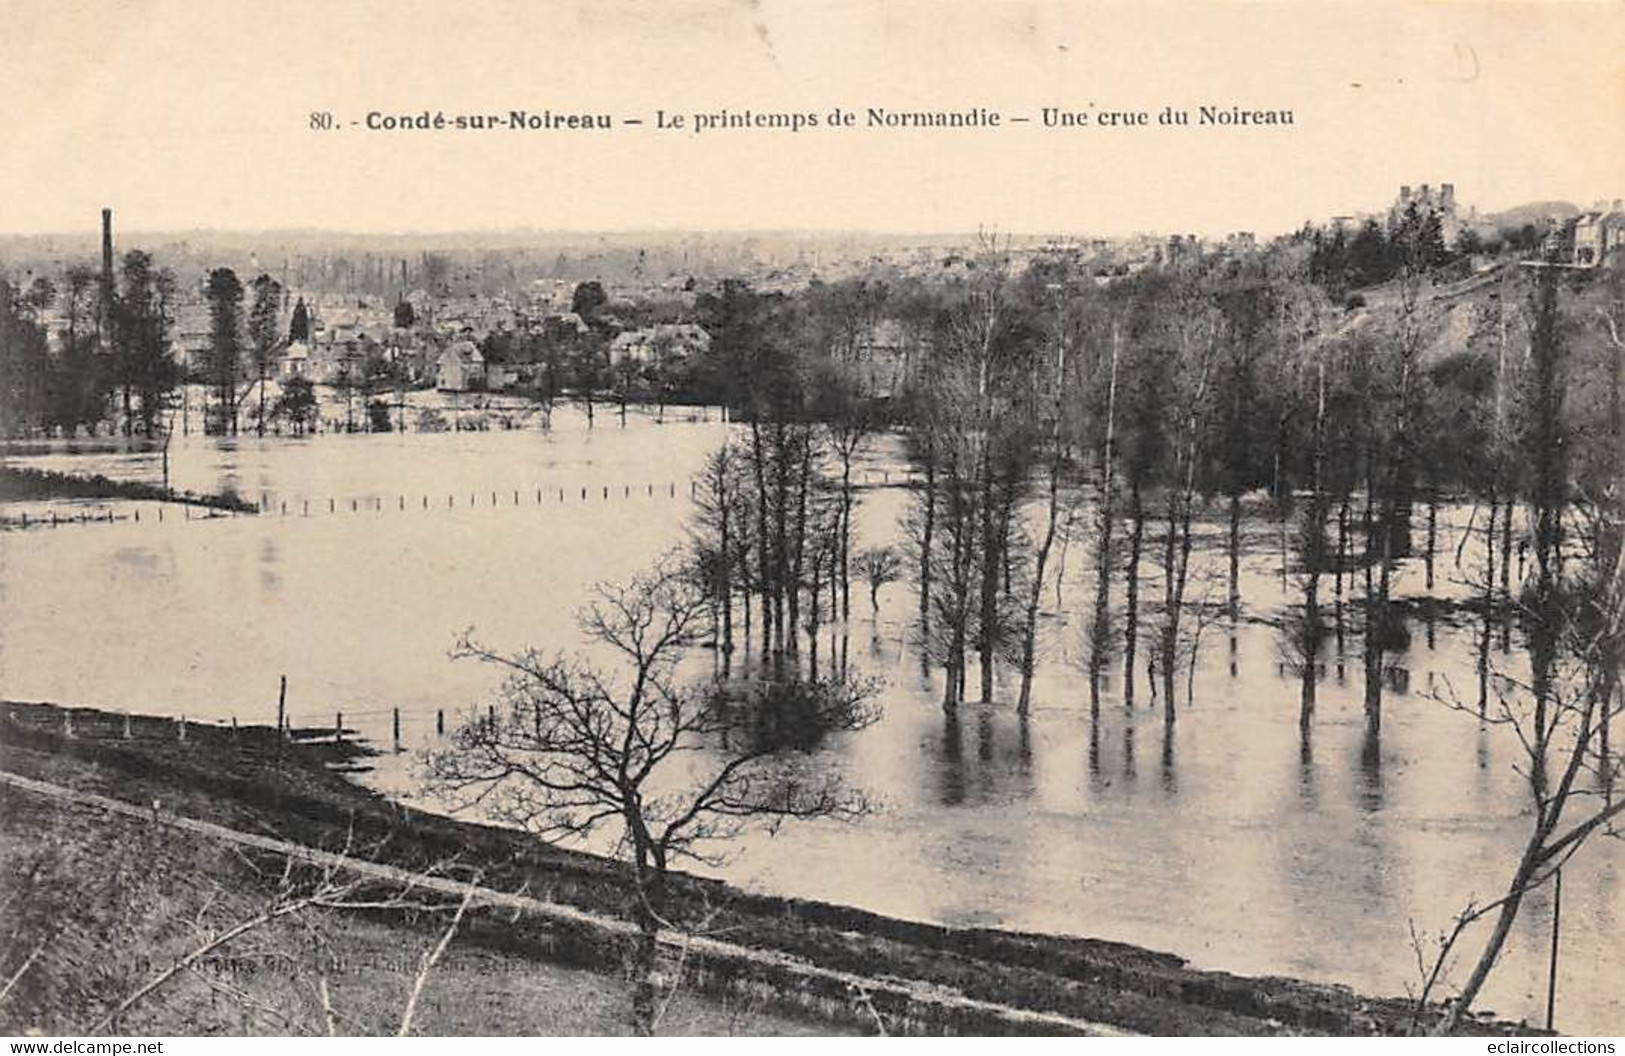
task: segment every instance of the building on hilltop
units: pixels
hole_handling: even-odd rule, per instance
[[[1439,217],[1443,238],[1447,244],[1454,244],[1464,224],[1458,213],[1454,184],[1444,183],[1435,191],[1429,184],[1423,184],[1413,190],[1412,185],[1401,185],[1397,198],[1387,212],[1387,230],[1391,233],[1399,227],[1409,209],[1414,206],[1423,217],[1431,213]]]

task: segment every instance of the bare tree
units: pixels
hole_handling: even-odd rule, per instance
[[[604,832],[626,867],[639,936],[631,955],[634,1024],[641,1033],[652,1032],[656,1014],[655,961],[659,932],[671,925],[668,878],[677,861],[715,862],[726,856],[722,843],[751,826],[774,828],[786,819],[856,815],[866,810],[865,800],[833,776],[809,772],[776,757],[789,748],[807,746],[806,732],[860,729],[878,717],[866,704],[874,685],[836,681],[770,685],[761,701],[738,703],[709,687],[684,686],[675,674],[678,662],[698,637],[709,601],[688,573],[668,559],[624,586],[602,586],[578,619],[586,635],[616,658],[619,670],[607,671],[579,658],[546,659],[533,649],[507,657],[463,637],[455,654],[497,665],[508,672],[499,709],[461,725],[448,748],[426,757],[429,790],[462,808],[476,808],[549,841],[581,840]]]
[[[1475,702],[1471,707],[1447,695],[1446,703],[1483,721],[1509,727],[1522,747],[1525,761],[1517,768],[1528,783],[1534,808],[1533,823],[1503,895],[1484,903],[1470,902],[1439,938],[1436,955],[1423,972],[1423,986],[1416,998],[1419,1012],[1435,997],[1453,953],[1475,923],[1493,917],[1491,929],[1467,979],[1434,1030],[1447,1034],[1466,1016],[1498,960],[1526,895],[1549,882],[1590,837],[1600,832],[1618,837],[1611,824],[1625,809],[1625,802],[1606,793],[1625,768],[1620,752],[1608,749],[1603,731],[1622,708],[1616,696],[1603,695],[1611,679],[1604,660],[1621,639],[1620,567],[1616,558],[1606,616],[1599,610],[1576,622],[1566,661],[1543,688],[1502,676],[1496,680],[1498,706],[1481,718]],[[1537,709],[1532,702],[1544,696],[1545,706]],[[1541,725],[1535,725],[1535,711],[1541,711]]]
[[[1066,450],[1062,435],[1064,410],[1066,405],[1067,352],[1068,336],[1064,318],[1058,304],[1054,336],[1055,358],[1053,381],[1053,405],[1050,409],[1049,448],[1045,529],[1034,559],[1034,568],[1022,622],[1019,669],[1021,679],[1017,707],[1018,713],[1024,716],[1030,712],[1032,687],[1036,664],[1037,620],[1049,557],[1059,531],[1062,506],[1061,477],[1065,469]]]
[[[1449,955],[1474,922],[1493,917],[1491,930],[1460,993],[1435,1029],[1448,1033],[1470,1009],[1497,962],[1527,894],[1545,884],[1597,832],[1618,836],[1613,823],[1625,807],[1612,791],[1625,766],[1625,757],[1608,741],[1612,720],[1625,706],[1620,697],[1620,657],[1625,654],[1625,517],[1619,485],[1622,467],[1620,394],[1625,346],[1607,309],[1598,310],[1606,329],[1607,417],[1592,464],[1575,471],[1565,454],[1579,438],[1563,405],[1567,351],[1558,324],[1556,275],[1548,269],[1537,284],[1530,346],[1532,422],[1528,432],[1536,476],[1531,492],[1538,570],[1531,584],[1516,605],[1531,642],[1531,677],[1527,683],[1502,675],[1496,679],[1497,709],[1469,708],[1447,693],[1449,706],[1511,729],[1523,751],[1521,770],[1533,805],[1533,824],[1503,895],[1483,905],[1469,904],[1440,939],[1437,957],[1425,976],[1419,1007],[1433,994]],[[1565,547],[1565,524],[1571,512],[1579,528]]]
[[[691,546],[720,618],[716,644],[725,657],[734,650],[733,607],[737,586],[735,573],[743,565],[748,567],[749,543],[747,536],[750,524],[742,482],[744,465],[732,442],[725,442],[707,460],[698,477],[693,523],[690,530]],[[749,607],[749,590],[744,594],[747,611]]]
[[[1096,595],[1092,621],[1088,630],[1090,649],[1089,664],[1091,713],[1098,712],[1100,681],[1109,657],[1111,630],[1111,587],[1115,558],[1114,544],[1116,481],[1116,419],[1119,364],[1122,340],[1121,324],[1115,320],[1111,324],[1104,441],[1100,458],[1100,472],[1096,510],[1098,533],[1095,568],[1096,576]]]
[[[886,585],[899,579],[902,573],[902,561],[896,550],[889,546],[870,547],[858,553],[854,559],[854,568],[868,584],[872,608],[875,614],[879,613],[878,593]]]
[[[1159,647],[1159,660],[1165,721],[1172,722],[1175,716],[1175,675],[1185,592],[1188,581],[1192,543],[1192,522],[1198,491],[1198,470],[1204,456],[1202,441],[1215,355],[1213,310],[1202,291],[1188,285],[1176,288],[1172,308],[1180,313],[1176,331],[1179,345],[1171,403],[1170,457],[1167,469],[1166,506],[1166,532],[1162,540],[1163,608]]]

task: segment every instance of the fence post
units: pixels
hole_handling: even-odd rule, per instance
[[[443,736],[445,732],[444,709],[437,709],[436,716],[436,732],[437,736]]]
[[[342,744],[343,726],[343,717],[342,712],[336,712],[335,719],[335,745]]]
[[[126,713],[123,716],[123,739],[128,740],[132,737],[130,714]]]
[[[276,732],[279,746],[281,741],[285,727],[285,704],[287,684],[286,674],[280,677],[277,710],[277,723]]]
[[[1553,1031],[1558,967],[1562,893],[1562,870],[1560,866],[1555,872],[1555,888],[1553,900],[1552,929],[1550,949],[1548,987],[1546,1013],[1546,1030]]]
[[[75,735],[72,724],[71,712],[65,708],[62,713],[63,717],[63,737],[72,739]]]
[[[335,512],[335,501],[333,497],[329,497],[329,512],[331,513]]]
[[[399,706],[393,709],[393,743],[394,751],[397,755],[402,751],[401,736],[401,714]]]

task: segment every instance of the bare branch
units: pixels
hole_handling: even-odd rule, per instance
[[[478,888],[480,875],[477,871],[470,879],[464,895],[452,919],[437,944],[424,954],[401,1018],[397,1036],[405,1037],[410,1035],[412,1021],[421,993],[429,975],[444,953],[455,935],[468,908]]]

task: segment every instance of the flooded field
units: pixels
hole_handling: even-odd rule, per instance
[[[948,719],[912,645],[914,597],[904,582],[884,588],[877,616],[854,588],[854,620],[832,640],[852,669],[884,678],[883,721],[820,750],[881,808],[859,823],[819,822],[749,839],[722,874],[747,886],[934,921],[1091,935],[1175,952],[1206,968],[1307,978],[1396,995],[1419,982],[1411,934],[1435,935],[1467,901],[1499,895],[1528,827],[1512,735],[1448,709],[1434,694],[1475,695],[1478,624],[1464,615],[1410,626],[1410,646],[1396,655],[1380,741],[1366,735],[1357,635],[1330,653],[1311,731],[1299,734],[1297,677],[1282,668],[1280,632],[1268,622],[1293,600],[1269,522],[1252,522],[1243,572],[1245,618],[1234,633],[1222,619],[1205,627],[1189,700],[1170,729],[1143,673],[1134,708],[1124,708],[1116,681],[1091,722],[1080,617],[1090,598],[1087,546],[1072,542],[1060,611],[1048,627],[1032,717],[1023,723],[1010,706],[970,704]],[[222,721],[274,722],[278,678],[286,674],[295,725],[353,727],[387,749],[398,707],[407,749],[431,741],[436,717],[482,706],[495,682],[491,671],[446,656],[466,628],[497,649],[578,647],[572,613],[594,581],[622,579],[685,538],[689,479],[728,428],[716,420],[618,423],[602,412],[596,430],[561,412],[555,430],[176,441],[167,461],[174,487],[235,493],[266,508],[264,515],[189,520],[178,506],[91,503],[115,522],[0,533],[0,695]],[[1616,978],[1587,966],[1619,965],[1625,936],[1618,842],[1599,839],[1565,869],[1556,1025],[1569,1033],[1618,1032],[1625,1010]],[[1550,892],[1534,895],[1480,1004],[1504,1016],[1543,1018],[1551,926]],[[896,542],[907,498],[895,449],[879,443],[863,466],[862,543]],[[10,460],[18,465],[157,482],[164,471],[158,453],[57,446]],[[1467,510],[1443,510],[1435,597],[1462,597],[1473,548],[1456,569],[1454,551]],[[371,780],[404,797],[413,793],[412,754],[386,755]],[[1397,596],[1425,593],[1419,559],[1397,578]],[[1495,664],[1511,672],[1524,666],[1517,634]],[[1216,524],[1198,560],[1221,566]],[[33,504],[30,515],[76,513],[75,503]]]

